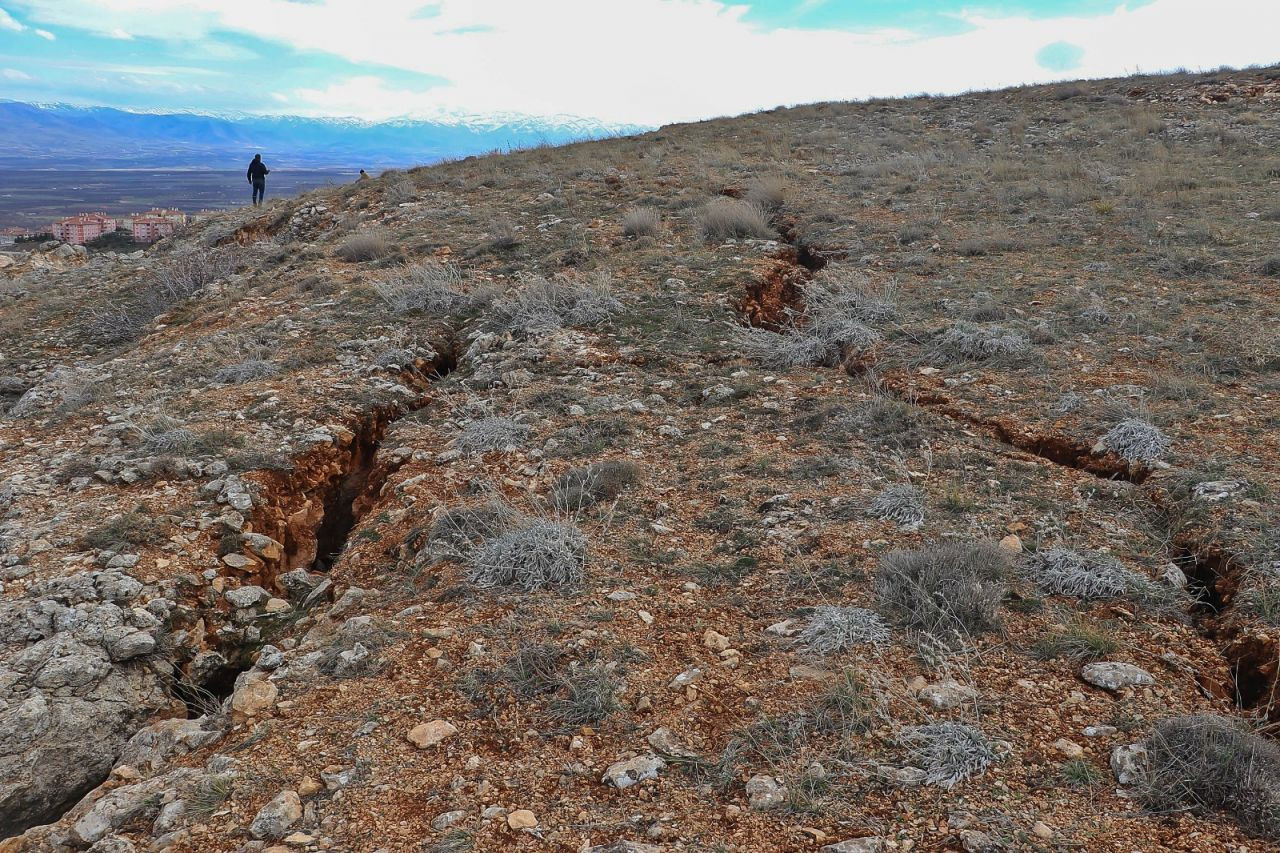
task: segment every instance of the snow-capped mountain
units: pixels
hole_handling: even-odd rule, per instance
[[[379,122],[348,118],[135,112],[107,108],[0,101],[0,167],[15,168],[73,167],[86,168],[212,168],[242,160],[247,152],[261,153],[284,166],[323,168],[378,168],[428,163],[444,158],[643,131],[644,127],[611,125],[576,116],[530,116],[512,113],[478,115],[446,111],[428,118],[408,117]]]

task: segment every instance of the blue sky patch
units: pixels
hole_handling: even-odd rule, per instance
[[[1081,66],[1085,52],[1082,47],[1065,41],[1060,41],[1046,45],[1036,53],[1036,62],[1042,67],[1051,71],[1060,72],[1068,72]]]

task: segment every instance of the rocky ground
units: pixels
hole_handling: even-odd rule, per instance
[[[473,158],[225,214],[136,255],[83,254],[50,245],[16,256],[0,270],[0,833],[0,850],[563,851],[1280,850],[1280,751],[1275,746],[1280,580],[1275,490],[1280,487],[1280,117],[1280,71],[1253,70],[1028,88],[953,98],[820,105],[666,129],[639,137]]]

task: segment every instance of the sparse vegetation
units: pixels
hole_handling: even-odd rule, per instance
[[[1145,575],[1126,567],[1110,555],[1093,551],[1076,551],[1059,545],[1029,554],[1020,565],[1024,576],[1046,593],[1069,595],[1085,599],[1126,599],[1157,608],[1177,607],[1180,602],[1180,591],[1153,581]]]
[[[935,337],[931,350],[935,358],[950,362],[979,361],[997,358],[1015,359],[1026,355],[1032,346],[1025,336],[998,326],[977,326],[967,323],[956,323]]]
[[[352,235],[345,240],[337,249],[337,253],[340,258],[348,262],[355,263],[376,260],[386,257],[392,252],[394,247],[387,235],[379,230],[365,230]]]
[[[610,277],[605,273],[588,276],[561,276],[549,278],[538,275],[522,275],[515,285],[494,300],[489,318],[490,325],[500,329],[525,334],[550,331],[565,326],[591,327],[604,322],[612,315],[622,310],[622,305],[613,294]]]
[[[587,546],[586,537],[574,526],[566,522],[526,518],[520,525],[496,535],[471,552],[468,562],[468,580],[479,588],[514,587],[530,593],[549,588],[564,588],[578,585],[584,577]]]
[[[1034,647],[1035,654],[1043,659],[1064,658],[1080,661],[1087,661],[1106,657],[1119,649],[1119,644],[1102,629],[1081,619],[1071,621],[1060,629],[1052,630],[1041,637]]]
[[[1158,723],[1143,743],[1147,751],[1142,781],[1138,787],[1141,797],[1150,807],[1162,811],[1223,811],[1232,815],[1248,833],[1270,841],[1280,841],[1280,747],[1258,735],[1244,730],[1234,721],[1213,715],[1191,715],[1165,719]]]
[[[463,288],[461,271],[454,265],[431,261],[408,266],[389,273],[374,285],[379,297],[396,313],[420,311],[434,317],[452,317],[469,311],[489,298],[488,292],[482,288],[467,290]]]
[[[982,773],[999,758],[992,745],[981,731],[964,723],[948,721],[928,724],[907,730],[900,738],[907,750],[909,761],[925,771],[927,783],[947,789],[968,778]]]
[[[963,544],[938,544],[914,551],[894,550],[881,559],[876,576],[876,591],[878,603],[894,618],[906,626],[936,637],[943,642],[964,641],[973,635],[999,627],[999,607],[1006,591],[1011,568],[1008,553],[993,543],[978,542]]]
[[[914,529],[923,523],[925,517],[924,494],[912,484],[900,484],[884,489],[873,498],[870,508],[872,514],[881,519],[893,522],[904,528]]]
[[[1137,418],[1129,418],[1113,426],[1102,438],[1100,442],[1105,449],[1114,452],[1130,463],[1149,464],[1160,461],[1167,455],[1172,442],[1159,428],[1144,420]]]
[[[548,712],[567,726],[576,727],[599,724],[619,709],[617,694],[621,685],[605,664],[578,666],[560,679],[560,694],[552,698],[548,705]]]
[[[642,206],[629,209],[624,215],[622,221],[622,228],[624,236],[633,238],[658,236],[661,229],[661,218],[657,210],[651,207]]]
[[[637,463],[627,460],[606,460],[570,470],[557,479],[552,489],[552,497],[556,509],[561,512],[575,512],[596,503],[615,499],[628,487],[639,481],[642,469]]]
[[[719,241],[731,238],[775,239],[777,235],[770,223],[767,214],[761,207],[748,201],[718,197],[708,202],[699,214],[696,223],[699,232],[707,241]]]
[[[888,643],[890,636],[889,630],[879,615],[865,608],[840,606],[821,606],[814,609],[799,637],[799,641],[806,647],[822,655],[838,653],[858,645],[867,645],[878,647]]]
[[[510,417],[490,416],[476,419],[466,424],[453,442],[453,447],[465,453],[474,454],[492,451],[509,451],[520,447],[528,437],[531,431],[531,427]]]

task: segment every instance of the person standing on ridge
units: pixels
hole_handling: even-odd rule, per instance
[[[265,178],[270,171],[262,161],[261,154],[256,154],[247,171],[247,178],[252,186],[253,205],[258,206],[262,203],[265,193]]]

